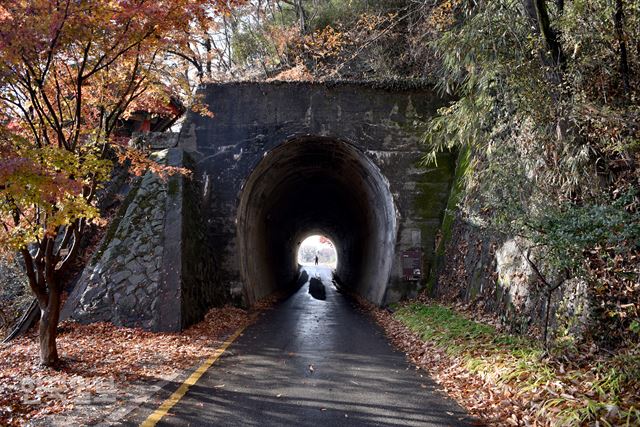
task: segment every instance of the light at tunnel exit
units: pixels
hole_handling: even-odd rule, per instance
[[[297,261],[299,265],[315,265],[317,256],[318,265],[330,267],[334,269],[337,268],[337,252],[334,244],[328,237],[321,235],[311,235],[302,241],[299,246],[297,254]]]

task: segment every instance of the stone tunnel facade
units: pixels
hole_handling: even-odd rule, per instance
[[[193,170],[192,179],[171,178],[160,191],[168,200],[152,210],[155,228],[138,228],[145,237],[138,240],[126,205],[121,222],[129,227],[125,233],[128,241],[154,241],[154,253],[122,253],[122,238],[103,242],[105,256],[92,262],[65,307],[66,314],[82,321],[109,320],[119,324],[157,330],[179,330],[202,317],[208,307],[234,301],[248,305],[294,282],[298,271],[296,255],[300,243],[310,234],[324,234],[335,243],[339,260],[336,274],[343,285],[376,304],[385,304],[415,294],[425,283],[434,259],[434,249],[449,195],[455,167],[454,154],[442,153],[431,167],[418,166],[425,152],[421,144],[423,124],[445,103],[428,85],[336,82],[332,83],[244,83],[205,84],[199,91],[213,115],[189,113],[177,138],[169,138],[160,148],[169,148],[169,157]],[[149,274],[132,284],[116,262],[160,266]],[[408,280],[415,267],[421,269],[421,280]],[[113,224],[116,236],[123,225]],[[153,229],[162,235],[152,239]]]
[[[436,237],[449,194],[455,161],[450,153],[441,155],[436,165],[426,169],[417,166],[423,156],[421,124],[430,118],[444,102],[428,87],[399,87],[353,83],[273,83],[211,84],[202,88],[201,92],[214,117],[190,113],[183,127],[179,144],[195,161],[195,176],[202,184],[207,238],[213,243],[223,284],[250,304],[291,281],[296,272],[295,254],[301,241],[310,234],[325,234],[336,243],[339,257],[338,275],[342,282],[376,304],[384,304],[415,293],[420,282],[404,280],[408,255],[422,254],[420,267],[424,278],[431,265]]]

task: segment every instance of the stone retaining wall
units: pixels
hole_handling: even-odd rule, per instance
[[[101,246],[91,262],[85,269],[74,293],[78,303],[72,318],[81,321],[110,321],[117,325],[138,326],[149,329],[154,328],[157,299],[162,266],[164,242],[163,235],[167,196],[167,184],[158,176],[148,171],[133,188],[109,228]],[[168,150],[155,154],[159,161],[164,161]]]
[[[495,314],[511,332],[540,334],[544,327],[547,307],[547,292],[526,260],[520,248],[523,244],[516,238],[499,237],[487,230],[464,220],[459,212],[453,222],[451,235],[445,246],[446,248],[432,295],[446,302],[462,300],[473,304],[487,312]],[[549,327],[552,335],[559,337],[570,335],[575,339],[580,339],[585,331],[589,320],[590,308],[584,281],[570,280],[553,292],[550,302]],[[531,256],[535,262],[538,254],[534,252]]]
[[[177,331],[198,320],[214,302],[215,276],[211,270],[183,268],[183,250],[187,249],[189,257],[209,257],[205,243],[193,236],[197,231],[199,218],[192,208],[184,210],[183,204],[193,205],[191,199],[197,191],[197,183],[179,174],[165,179],[148,171],[133,187],[110,226],[99,249],[83,273],[63,310],[63,318],[71,318],[81,322],[107,321],[117,325],[160,331]],[[153,156],[158,162],[172,166],[183,166],[185,161],[182,149],[172,148],[155,152]],[[188,235],[187,245],[183,237]],[[208,266],[213,263],[202,263]]]

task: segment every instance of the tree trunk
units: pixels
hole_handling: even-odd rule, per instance
[[[302,0],[298,0],[295,4],[296,8],[296,12],[299,22],[299,26],[300,34],[304,36],[307,32],[307,16],[302,3]]]
[[[46,237],[39,242],[39,247],[34,257],[26,246],[21,250],[30,287],[37,299],[40,310],[39,336],[40,364],[44,366],[56,365],[59,360],[56,343],[57,329],[60,316],[62,289],[61,281],[64,277],[69,266],[77,254],[80,241],[80,234],[84,229],[82,220],[67,226],[58,249],[54,252],[55,241],[54,237]],[[64,259],[59,253],[63,249],[69,250],[67,255]],[[54,235],[59,235],[59,227]]]
[[[620,71],[622,79],[625,96],[629,96],[630,86],[629,76],[630,72],[625,35],[624,32],[624,17],[623,0],[616,0],[616,11],[614,16],[615,28],[619,44],[620,62]]]
[[[207,33],[205,42],[206,58],[206,77],[209,79],[213,78],[212,77],[212,60],[211,56],[212,50],[212,46],[211,39]],[[231,59],[228,60],[231,61]]]
[[[566,67],[566,57],[562,48],[559,36],[555,28],[552,27],[545,0],[525,0],[524,5],[525,11],[528,17],[535,26],[535,32],[541,35],[546,45],[546,49],[550,57],[542,58],[546,65],[552,65],[562,70]],[[564,7],[564,2],[556,2],[561,14]]]
[[[47,305],[41,308],[41,316],[39,326],[40,362],[44,366],[51,366],[56,364],[59,360],[56,343],[57,329],[60,313],[60,292],[57,290],[53,290],[50,286],[50,290]]]

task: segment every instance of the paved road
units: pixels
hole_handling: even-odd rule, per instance
[[[304,426],[395,426],[466,425],[462,420],[469,420],[462,409],[438,391],[434,383],[407,364],[404,355],[391,347],[379,327],[357,309],[331,285],[330,269],[321,267],[306,267],[311,279],[297,293],[263,316],[239,338],[159,424],[170,426],[277,426],[281,425]]]

